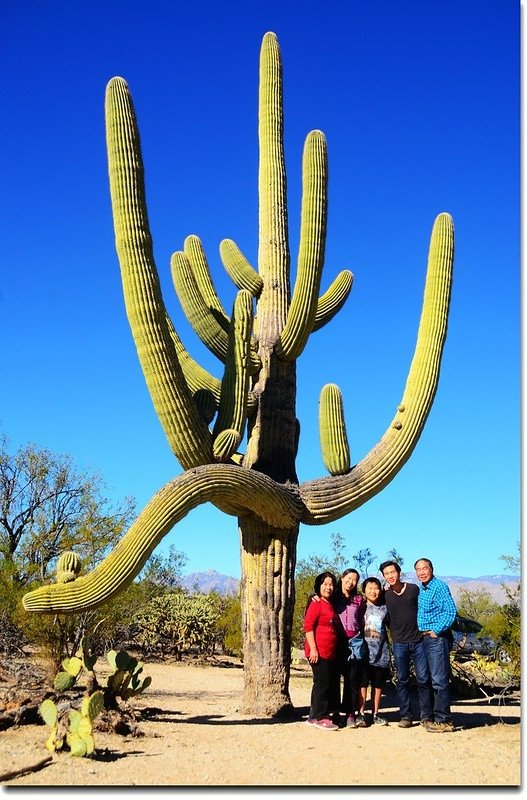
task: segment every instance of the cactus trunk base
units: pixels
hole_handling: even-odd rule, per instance
[[[242,579],[241,583],[244,677],[244,690],[242,708],[244,713],[269,717],[288,716],[294,712],[289,693],[289,680],[291,656],[291,637],[294,602],[294,580],[298,527],[287,530],[278,530],[269,526],[253,515],[240,519]]]

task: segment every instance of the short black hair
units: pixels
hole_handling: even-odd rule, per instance
[[[383,591],[382,586],[382,585],[379,579],[375,577],[368,577],[363,581],[362,585],[361,590],[363,594],[365,593],[365,589],[368,584],[372,583],[378,586],[378,587],[381,592]]]
[[[334,589],[336,588],[337,582],[335,575],[329,571],[324,571],[324,572],[316,576],[314,583],[314,592],[320,597],[320,590],[321,586],[326,578],[329,577],[331,578],[333,583]]]
[[[401,571],[401,567],[400,566],[396,561],[392,560],[388,560],[383,562],[382,562],[379,567],[379,571],[383,574],[385,569],[390,566],[394,567],[400,576]]]

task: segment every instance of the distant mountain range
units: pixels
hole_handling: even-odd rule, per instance
[[[489,575],[477,577],[451,576],[436,576],[447,583],[455,600],[461,590],[475,591],[479,589],[486,590],[496,602],[502,603],[506,601],[506,594],[503,588],[502,583],[510,587],[515,587],[520,580],[519,576],[505,575]],[[213,591],[226,596],[234,596],[238,592],[239,580],[231,576],[224,575],[212,569],[202,572],[193,572],[183,577],[182,585],[187,591],[207,594]],[[417,583],[416,575],[403,573],[402,579],[411,583]]]

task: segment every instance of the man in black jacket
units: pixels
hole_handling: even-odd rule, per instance
[[[389,616],[389,624],[396,670],[396,685],[400,717],[399,726],[405,728],[412,727],[412,716],[409,683],[410,675],[410,660],[413,663],[417,684],[421,724],[427,727],[428,722],[433,722],[433,697],[423,637],[417,626],[417,605],[419,588],[416,584],[400,582],[401,568],[394,560],[382,562],[379,569],[388,585],[385,591],[385,600]]]

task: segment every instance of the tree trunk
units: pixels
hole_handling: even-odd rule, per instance
[[[294,581],[298,527],[291,530],[278,530],[270,527],[254,516],[240,518],[242,582],[241,589],[244,671],[243,712],[273,717],[291,714],[293,709],[289,693],[289,676],[291,656],[291,635],[295,596]]]

